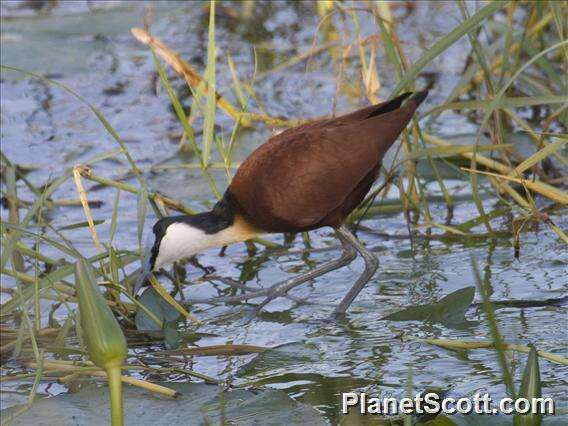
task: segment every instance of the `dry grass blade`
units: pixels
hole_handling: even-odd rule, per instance
[[[548,224],[553,231],[557,234],[564,243],[568,245],[568,235],[561,229],[555,224],[551,221],[549,221]]]
[[[156,393],[166,396],[174,398],[178,398],[182,395],[178,391],[150,382],[139,379],[129,376],[125,376],[121,375],[121,382],[128,384]],[[97,372],[86,373],[89,375],[103,378],[107,378],[107,373],[103,371],[95,371]]]
[[[93,241],[98,252],[102,253],[104,250],[99,240],[94,221],[92,215],[90,207],[88,202],[87,195],[81,180],[81,166],[75,166],[73,169],[73,176],[75,185],[86,217]]]
[[[198,92],[203,96],[206,96],[208,92],[207,86],[203,78],[200,74],[185,61],[181,57],[178,53],[169,48],[159,39],[153,36],[146,30],[139,28],[132,28],[131,33],[137,40],[144,44],[149,46],[169,65],[179,74],[183,76],[189,86]],[[241,117],[241,113],[230,103],[219,94],[215,93],[217,105],[235,120],[241,120],[241,125],[246,126],[251,126],[250,120],[245,117]]]
[[[131,31],[134,37],[141,42],[149,46],[169,65],[179,74],[184,77],[189,86],[201,96],[207,96],[207,86],[203,77],[181,58],[179,54],[166,46],[161,40],[149,34],[146,30],[134,27]],[[288,120],[256,113],[248,113],[240,112],[229,102],[218,93],[215,94],[217,106],[223,110],[243,127],[252,127],[252,121],[260,121],[272,126],[291,127],[304,123],[308,120],[303,119],[297,120]]]
[[[227,345],[216,345],[196,347],[184,348],[155,352],[154,355],[164,355],[187,356],[222,356],[245,355],[260,353],[264,352],[270,348],[252,345],[242,344],[229,344]]]
[[[462,152],[460,155],[471,160],[475,155],[475,162],[489,168],[500,172],[504,174],[510,173],[513,169],[510,167],[496,160],[490,159],[481,155],[470,152]],[[522,196],[509,185],[505,181],[499,184],[492,181],[490,182],[499,190],[504,190],[521,206],[526,209],[530,209],[530,205],[526,202]],[[452,146],[452,144],[438,137],[424,133],[423,136],[424,140],[429,143],[440,146]]]
[[[268,70],[260,72],[255,76],[254,81],[258,82],[263,80],[269,76],[275,73],[298,64],[330,48],[337,46],[337,41],[329,41],[317,46],[311,48],[297,55],[278,64],[272,68]]]
[[[512,170],[512,168],[495,160],[485,157],[481,155],[477,154],[476,157],[476,162],[488,168],[498,171],[502,173],[510,173]],[[424,140],[429,143],[439,146],[448,147],[454,146],[449,142],[439,137],[435,136],[425,133],[423,133]],[[470,159],[473,157],[473,153],[469,152],[459,152],[459,154],[465,158]]]
[[[419,225],[419,227],[435,227],[443,230],[447,232],[447,233],[464,236],[467,236],[468,234],[456,228],[446,225],[441,224],[431,221],[426,221],[423,225]]]
[[[459,350],[486,349],[490,349],[495,347],[495,343],[490,341],[482,341],[478,340],[474,341],[450,340],[446,339],[423,339],[424,342],[448,349]],[[562,356],[539,350],[537,352],[539,356],[550,361],[565,365],[568,365],[568,359]],[[522,345],[504,343],[503,346],[505,350],[514,351],[525,353],[530,353],[530,347]]]
[[[511,171],[508,175],[513,177],[522,175],[522,173],[531,167],[557,151],[564,145],[568,143],[568,140],[561,140],[553,143],[549,144],[522,162]]]
[[[82,177],[93,181],[105,186],[111,187],[131,193],[136,194],[140,194],[141,189],[136,187],[136,186],[106,178],[95,175],[90,167],[81,167],[79,170]],[[157,192],[149,192],[147,195],[148,198],[156,202],[161,202],[167,206],[167,207],[185,214],[191,215],[197,213],[196,211],[183,205],[183,204],[178,201],[165,196]]]
[[[568,204],[568,194],[561,190],[543,182],[501,175],[496,173],[487,172],[466,168],[462,168],[462,170],[494,177],[505,180],[521,184],[531,190],[536,192],[556,202],[566,205]]]
[[[62,372],[68,372],[72,374],[76,374],[85,375],[102,378],[107,378],[106,372],[99,368],[94,366],[82,366],[53,361],[45,361],[43,367],[46,372],[51,372],[55,371]],[[180,393],[167,387],[132,377],[121,375],[121,381],[128,384],[139,387],[146,390],[173,398],[177,398],[181,396]],[[25,365],[29,368],[36,368],[38,363],[31,362],[26,362]]]
[[[171,296],[158,281],[153,274],[151,274],[149,280],[155,291],[174,308],[182,315],[187,319],[191,320],[194,324],[200,324],[201,322],[196,317],[192,315],[188,312],[173,298]]]

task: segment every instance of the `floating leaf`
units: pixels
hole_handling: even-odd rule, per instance
[[[250,362],[241,367],[237,372],[237,376],[249,376],[263,374],[275,374],[276,371],[284,369],[288,371],[293,367],[303,365],[314,363],[319,363],[321,360],[321,354],[315,345],[297,342],[277,346],[261,353]]]
[[[154,314],[164,324],[170,324],[178,321],[181,316],[179,312],[159,295],[153,288],[147,288],[143,293],[138,301]],[[161,328],[141,309],[136,312],[135,323],[138,330],[161,330]],[[167,326],[164,328],[172,328]]]
[[[177,321],[172,322],[174,323],[169,323],[165,325],[164,332],[164,338],[166,345],[169,349],[176,349],[180,346],[181,342],[181,337],[179,332],[177,329]]]
[[[414,306],[386,316],[382,318],[383,320],[402,321],[411,321],[418,320],[442,323],[447,326],[453,326],[466,323],[465,314],[472,302],[475,294],[475,287],[471,286],[456,291],[444,297],[436,303]]]
[[[181,398],[175,399],[156,396],[144,390],[129,386],[124,387],[125,424],[136,425],[192,425],[215,424],[262,425],[299,424],[322,425],[328,424],[315,409],[295,401],[282,391],[272,389],[253,391],[241,389],[226,391],[215,385],[191,383],[167,383],[168,387],[176,390],[182,394]],[[74,394],[63,394],[37,401],[25,412],[13,420],[12,425],[23,425],[38,424],[67,426],[74,425],[99,425],[110,424],[108,396],[106,387],[93,387]],[[23,406],[20,405],[1,411],[2,418],[6,418]]]

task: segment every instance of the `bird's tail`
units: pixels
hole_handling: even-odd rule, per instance
[[[408,102],[414,102],[417,108],[421,103],[422,103],[429,93],[428,90],[423,90],[425,91],[420,91],[415,93],[409,98]]]
[[[376,105],[374,109],[367,115],[367,119],[391,112],[399,109],[404,101],[407,100],[406,104],[413,102],[415,109],[421,104],[428,94],[427,90],[423,91],[417,92],[407,92],[389,101]]]
[[[384,155],[389,148],[394,144],[398,137],[411,120],[417,109],[427,96],[427,91],[413,92],[406,93],[376,108],[382,112],[375,115],[372,113],[369,118],[353,125],[357,126],[357,130],[349,129],[352,135],[355,132],[362,137],[367,136],[371,144],[377,144],[380,148],[380,159]]]

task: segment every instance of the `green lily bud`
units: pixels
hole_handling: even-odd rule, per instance
[[[127,344],[122,330],[115,317],[98,288],[93,269],[83,258],[76,265],[75,275],[76,279],[76,286],[79,302],[80,321],[89,355],[91,361],[98,366],[105,369],[111,365],[121,365],[127,357]]]
[[[84,258],[76,262],[75,275],[75,282],[79,303],[80,321],[83,332],[83,336],[88,352],[90,360],[96,365],[106,370],[108,379],[111,401],[111,414],[113,426],[123,424],[121,377],[121,366],[126,358],[128,351],[126,340],[119,324],[98,288],[95,275],[91,266]]]

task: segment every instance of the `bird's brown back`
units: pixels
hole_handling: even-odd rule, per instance
[[[327,225],[337,227],[362,200],[374,181],[383,156],[406,126],[418,106],[426,95],[424,91],[412,96],[405,105],[400,106],[401,102],[411,94],[405,94],[391,101],[365,108],[337,118],[322,120],[288,130],[272,138],[253,152],[239,168],[229,188],[229,192],[247,220],[262,230],[269,232],[295,232],[308,230]]]

